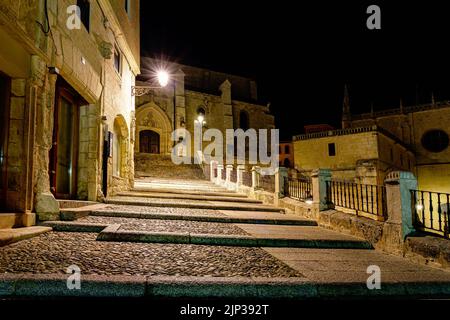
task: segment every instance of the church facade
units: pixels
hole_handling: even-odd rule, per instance
[[[174,143],[171,138],[172,132],[177,129],[186,129],[193,137],[194,127],[200,116],[203,122],[202,131],[212,128],[220,130],[225,137],[226,129],[240,129],[246,130],[250,128],[257,129],[274,129],[274,116],[270,114],[269,106],[260,104],[258,100],[256,83],[251,79],[180,64],[172,63],[164,67],[170,71],[171,79],[165,88],[156,88],[140,96],[136,96],[135,155],[136,171],[142,171],[145,164],[157,155],[169,157]],[[162,63],[151,58],[141,57],[142,65],[151,70],[155,70]],[[137,81],[136,86],[148,86],[148,83]],[[203,142],[204,147],[210,142]]]

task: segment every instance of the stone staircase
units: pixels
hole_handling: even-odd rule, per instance
[[[202,170],[197,164],[183,164],[177,165],[172,162],[170,155],[145,154],[139,153],[135,155],[135,177],[160,178],[169,178],[193,180],[201,180],[205,178]]]
[[[167,245],[165,250],[189,251],[196,250],[213,250],[219,257],[223,250],[262,250],[299,274],[291,278],[264,278],[263,284],[252,281],[244,291],[235,288],[235,284],[240,286],[254,278],[239,278],[231,277],[218,280],[212,277],[204,284],[201,276],[191,277],[198,286],[190,284],[189,291],[177,291],[175,296],[192,297],[196,295],[220,297],[239,294],[244,297],[261,296],[279,298],[286,295],[292,298],[379,297],[450,297],[450,274],[439,270],[413,264],[400,257],[395,257],[375,251],[369,242],[363,239],[319,227],[316,222],[288,213],[284,209],[267,205],[258,200],[248,199],[246,195],[233,192],[204,180],[171,179],[158,177],[137,179],[133,190],[122,192],[107,199],[106,203],[89,210],[89,216],[72,221],[54,221],[43,224],[55,231],[97,233],[96,241],[101,241],[105,245],[132,243],[144,246]],[[369,266],[378,266],[382,272],[382,290],[369,290],[367,286]],[[183,277],[176,276],[165,279],[171,288],[183,286]],[[261,285],[270,284],[270,290],[262,294]],[[251,257],[243,255],[235,258],[254,262]],[[269,268],[277,269],[274,262]],[[221,290],[228,286],[230,291]],[[165,292],[163,296],[174,293]],[[145,283],[152,283],[148,278]]]

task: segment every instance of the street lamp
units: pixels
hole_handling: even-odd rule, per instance
[[[149,93],[151,90],[156,89],[160,89],[165,87],[169,84],[170,76],[168,72],[164,70],[160,70],[156,72],[156,76],[159,86],[132,86],[131,89],[131,95],[134,96],[141,96]]]

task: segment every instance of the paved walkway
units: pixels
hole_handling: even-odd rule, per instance
[[[411,263],[405,259],[374,251],[369,248],[353,249],[355,243],[365,244],[364,240],[318,227],[314,222],[291,214],[286,214],[278,208],[248,201],[243,196],[212,185],[209,181],[153,179],[138,180],[134,192],[108,199],[110,203],[86,211],[91,215],[87,217],[72,215],[79,220],[55,223],[55,230],[63,230],[72,232],[50,232],[0,248],[0,295],[25,295],[22,291],[39,295],[44,294],[28,283],[39,283],[38,287],[58,295],[66,295],[63,278],[69,265],[78,265],[91,289],[90,294],[118,295],[117,290],[126,283],[129,287],[124,295],[200,296],[261,297],[304,297],[369,296],[377,295],[394,296],[450,296],[450,273]],[[381,269],[382,290],[368,290],[366,283],[368,277],[367,268],[374,265]],[[249,245],[248,239],[263,239],[270,247],[257,247]],[[114,236],[112,241],[99,241],[107,226]],[[190,244],[189,239],[198,241],[211,240],[201,245]],[[171,242],[170,239],[180,239],[180,234],[187,242]],[[224,239],[231,245],[220,245]],[[208,199],[203,199],[204,193],[208,193]],[[29,285],[22,286],[25,278]],[[233,237],[240,240],[233,244]],[[101,283],[109,283],[100,289]],[[289,247],[290,243],[300,247]],[[227,201],[217,201],[224,197]]]

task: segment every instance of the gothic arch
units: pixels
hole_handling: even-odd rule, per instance
[[[140,132],[146,130],[150,130],[155,132],[159,134],[160,138],[160,154],[170,154],[171,150],[171,139],[172,127],[171,122],[167,115],[156,103],[152,101],[141,106],[137,108],[136,115],[136,129],[135,144],[136,152],[142,152],[139,150],[140,146]]]

